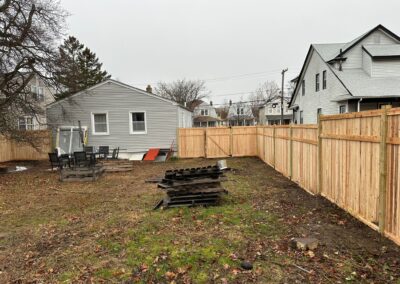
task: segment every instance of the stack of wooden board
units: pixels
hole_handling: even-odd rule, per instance
[[[217,166],[208,166],[210,167],[183,169],[170,171],[166,171],[165,176],[157,186],[166,192],[167,196],[156,205],[155,209],[160,208],[190,206],[205,206],[218,204],[221,199],[221,195],[228,192],[222,187],[221,182],[226,180],[222,170]]]
[[[104,172],[104,167],[100,164],[97,165],[92,167],[85,167],[65,168],[61,169],[60,174],[60,180],[63,181],[96,181]]]

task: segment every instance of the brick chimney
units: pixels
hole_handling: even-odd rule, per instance
[[[146,90],[146,92],[150,93],[151,95],[152,93],[152,89],[151,85],[147,85]]]

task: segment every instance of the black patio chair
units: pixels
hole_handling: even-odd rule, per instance
[[[61,169],[68,165],[69,165],[69,159],[67,160],[63,158],[58,156],[57,153],[48,153],[50,164],[51,162],[51,167],[53,171],[55,167],[56,169]]]
[[[108,159],[116,160],[118,159],[119,151],[119,147],[118,147],[114,149],[113,150],[111,158]]]
[[[99,158],[107,159],[107,158],[109,154],[109,146],[99,146],[99,150],[98,152]]]
[[[85,167],[89,167],[92,163],[92,158],[90,158],[94,155],[92,153],[88,159],[87,154],[85,151],[80,151],[78,152],[74,152],[74,167],[80,167],[84,166]]]

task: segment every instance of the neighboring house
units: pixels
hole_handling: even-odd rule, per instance
[[[29,106],[30,105],[34,106],[35,110],[30,113],[22,111],[15,115],[15,127],[20,130],[40,130],[47,129],[46,112],[46,105],[54,101],[54,90],[45,85],[45,83],[41,80],[39,76],[35,75],[28,83],[26,87],[28,89],[22,93],[29,102]],[[0,93],[0,98],[5,98]]]
[[[277,98],[267,103],[259,109],[259,123],[262,125],[272,125],[281,124],[281,98]],[[290,124],[292,120],[293,114],[292,110],[289,109],[289,104],[290,98],[285,96],[283,104],[283,124]]]
[[[192,127],[192,112],[172,101],[117,81],[109,79],[86,90],[48,105],[47,110],[48,123],[53,130],[59,131],[64,129],[68,131],[59,137],[69,137],[70,128],[76,130],[80,128],[87,131],[87,145],[96,147],[103,146],[108,146],[112,149],[120,147],[121,158],[132,158],[136,154],[144,153],[150,148],[168,149],[173,145],[177,146],[177,127]],[[79,139],[70,137],[66,139],[77,139],[75,146],[69,146],[69,152],[81,147]],[[68,147],[63,148],[63,142],[61,138],[57,143],[63,152],[68,152]]]
[[[378,109],[383,105],[390,104],[394,106],[400,106],[400,37],[381,25],[378,26],[348,43],[318,44],[311,44],[296,85],[289,107],[294,110],[293,119],[295,123],[316,123],[318,114],[334,114],[367,110]]]
[[[255,118],[254,116],[250,105],[242,103],[237,103],[235,104],[230,104],[227,117],[227,124],[230,126],[248,126],[255,125]]]
[[[218,117],[216,110],[211,101],[210,104],[209,104],[203,101],[195,107],[193,113],[193,126],[196,127],[216,127],[221,125],[222,124],[222,120]]]

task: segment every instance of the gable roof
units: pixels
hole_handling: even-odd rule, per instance
[[[400,43],[400,37],[382,25],[377,25],[377,26],[351,41],[347,43],[312,44],[310,46],[298,78],[298,82],[295,87],[292,97],[289,104],[291,106],[298,92],[301,80],[304,76],[304,73],[310,59],[313,51],[317,52],[321,58],[325,61],[326,64],[343,86],[349,93],[350,96],[360,96],[361,93],[355,91],[360,85],[352,80],[364,79],[362,81],[366,82],[369,77],[365,73],[365,77],[361,76],[359,71],[352,74],[349,72],[338,71],[331,67],[329,63],[338,58],[341,57],[359,43],[374,32],[380,30],[396,40]],[[369,84],[375,84],[375,88],[378,84],[381,88],[387,82],[382,78],[378,78],[382,80],[375,80]],[[380,53],[393,53],[396,48],[388,48],[385,50],[381,50]],[[367,89],[363,88],[361,89],[365,90]]]
[[[109,84],[113,84],[132,90],[144,95],[152,97],[177,106],[191,112],[190,110],[173,101],[159,96],[151,93],[145,92],[147,91],[132,86],[115,80],[113,79],[108,79],[91,87],[87,89],[62,99],[54,102],[47,105],[47,107],[50,107],[57,104],[70,99],[74,97],[83,95],[87,94],[88,91],[92,91],[104,85]]]

